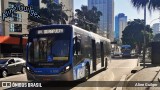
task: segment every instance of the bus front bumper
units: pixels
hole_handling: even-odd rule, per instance
[[[27,79],[33,81],[31,80],[38,81],[73,81],[74,80],[73,75],[73,70],[72,69],[68,71],[67,72],[62,74],[60,73],[61,74],[51,75],[39,75],[31,73],[28,71],[26,71],[27,77]]]

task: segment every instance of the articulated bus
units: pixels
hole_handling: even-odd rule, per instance
[[[80,28],[73,25],[46,25],[48,26],[43,26],[34,28],[30,30],[28,37],[27,50],[27,55],[26,68],[27,76],[28,80],[53,81],[71,81],[83,79],[88,79],[89,75],[94,73],[101,69],[107,68],[107,62],[110,58],[111,47],[110,44],[110,40],[103,37],[99,35],[85,30]]]

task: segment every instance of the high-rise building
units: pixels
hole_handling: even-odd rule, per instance
[[[101,11],[103,15],[100,17],[100,20],[99,24],[100,30],[107,32],[107,37],[112,40],[113,40],[114,36],[113,32],[114,24],[114,0],[88,0],[88,4],[89,10],[90,8],[91,10],[94,5],[96,7],[98,11]]]
[[[123,38],[122,37],[122,31],[124,30],[127,25],[127,16],[123,16],[125,17],[121,17],[119,20],[119,39]]]
[[[6,17],[4,21],[0,20],[2,21],[2,25],[3,35],[9,36],[11,34],[21,35],[24,34],[28,34],[28,28],[27,30],[28,20],[28,13],[26,12],[22,12],[18,11],[14,13],[13,12],[12,17]],[[28,0],[1,0],[1,6],[2,14],[6,9],[11,8],[13,8],[18,2],[24,4],[24,6],[28,6]]]
[[[153,35],[155,35],[159,33],[160,33],[160,23],[155,23],[155,25],[154,23],[152,27],[153,31]]]
[[[2,22],[0,20],[0,36],[3,35],[2,28]]]
[[[124,15],[126,14],[120,13],[116,16],[115,17],[115,37],[113,37],[117,40],[120,40],[122,37],[122,32],[125,28],[127,25],[127,16]]]
[[[63,5],[63,11],[68,15],[68,19],[67,23],[68,23],[73,19],[74,13],[74,0],[59,0],[60,1],[58,2],[64,4]],[[58,0],[55,0],[57,3],[58,1]]]
[[[28,6],[32,6],[34,9],[35,10],[39,9],[40,7],[40,1],[42,0],[28,0]]]

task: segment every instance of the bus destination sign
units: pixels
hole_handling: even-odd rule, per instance
[[[39,30],[38,29],[37,34],[59,34],[64,32],[64,30],[62,29],[50,29],[46,30]]]

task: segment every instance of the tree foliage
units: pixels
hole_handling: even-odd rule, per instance
[[[155,35],[153,39],[153,41],[160,41],[160,33],[159,33]]]
[[[130,21],[128,22],[128,26],[126,27],[122,33],[122,43],[124,44],[128,44],[132,46],[134,49],[137,45],[138,46],[140,50],[142,48],[142,44],[144,41],[144,35],[146,35],[146,39],[147,43],[149,42],[152,36],[152,30],[149,25],[146,25],[145,28],[145,32],[144,29],[144,20],[136,19],[133,20],[135,21]]]
[[[102,12],[98,11],[96,7],[92,7],[92,8],[90,11],[87,6],[83,6],[82,4],[81,10],[79,9],[74,10],[76,11],[77,21],[77,26],[78,26],[89,31],[96,32],[98,27],[98,23],[100,20],[100,16],[102,16]]]
[[[137,8],[137,9],[142,8],[146,6],[147,6],[149,10],[150,10],[154,9],[152,10],[159,9],[160,7],[160,1],[158,0],[131,0],[131,2],[133,5],[133,6]]]
[[[57,24],[61,24],[59,23],[64,24],[66,24],[66,20],[68,20],[68,17],[66,13],[61,9],[63,9],[63,5],[61,2],[60,4],[54,3],[54,0],[42,0],[41,2],[45,4],[47,6],[42,8],[41,8],[35,11],[39,11],[38,12],[40,16],[40,18],[38,19],[34,17],[29,16],[29,19],[31,22],[35,22],[46,25],[50,24],[54,24],[52,23]]]

